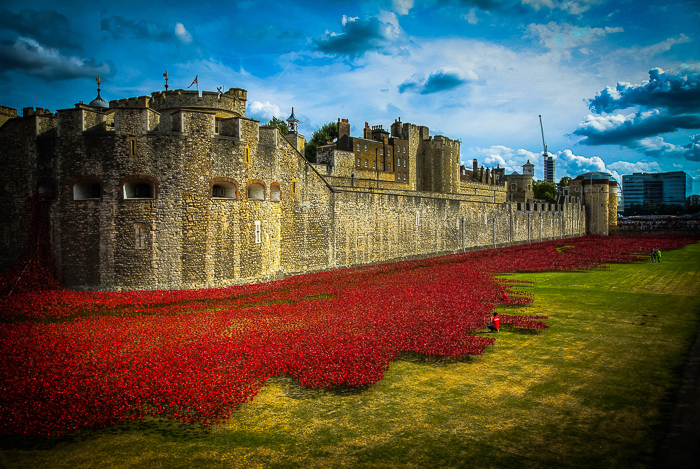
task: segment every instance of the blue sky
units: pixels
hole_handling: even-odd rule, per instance
[[[431,133],[461,140],[462,161],[471,166],[472,159],[518,171],[528,159],[536,164],[536,177],[542,178],[542,144],[538,115],[542,115],[548,151],[557,159],[556,179],[592,170],[607,170],[617,176],[630,173],[682,170],[700,178],[700,5],[697,0],[648,1],[644,0],[465,0],[303,1],[155,2],[7,1],[0,7],[0,79],[5,86],[0,104],[16,108],[36,105],[56,111],[96,97],[95,76],[101,75],[104,100],[143,95],[163,89],[162,72],[169,71],[171,89],[188,87],[197,75],[200,90],[237,87],[248,89],[248,116],[267,122],[273,115],[286,120],[293,106],[307,139],[319,126],[339,118],[348,118],[357,137],[365,123],[387,127],[396,119],[430,127]]]

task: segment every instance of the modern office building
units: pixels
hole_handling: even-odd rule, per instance
[[[692,193],[692,177],[683,171],[660,173],[637,173],[622,176],[622,189],[625,211],[629,210],[632,205],[654,204],[659,205],[676,205],[685,206],[687,197]]]
[[[547,182],[555,183],[555,161],[552,156],[545,153],[543,157],[544,177],[544,181]]]

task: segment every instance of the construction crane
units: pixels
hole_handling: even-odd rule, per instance
[[[547,146],[546,144],[544,135],[542,122],[541,115],[539,115],[540,125],[541,127],[542,139],[544,151],[544,157],[546,157],[548,156],[547,151]]]

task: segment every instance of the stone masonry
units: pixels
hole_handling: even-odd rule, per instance
[[[594,207],[589,215],[576,197],[559,204],[509,200],[505,181],[464,179],[460,175],[459,142],[442,136],[430,137],[428,128],[395,121],[390,134],[379,126],[365,128],[365,138],[350,137],[347,121],[335,146],[321,153],[322,162],[313,165],[302,157],[303,139],[297,136],[282,136],[276,128],[259,127],[259,122],[245,117],[246,90],[236,88],[224,93],[201,93],[178,90],[110,102],[110,109],[92,108],[81,103],[55,113],[26,111],[23,117],[10,117],[0,128],[0,268],[7,268],[22,250],[30,224],[26,208],[27,197],[37,191],[45,193],[50,207],[52,242],[61,275],[69,288],[101,290],[202,288],[266,281],[301,273],[583,235],[589,219],[602,216]]]

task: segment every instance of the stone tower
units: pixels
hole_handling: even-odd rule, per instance
[[[581,197],[586,208],[586,213],[587,227],[586,232],[591,234],[608,235],[610,228],[617,225],[617,181],[613,178],[611,174],[602,172],[591,172],[580,175],[570,182],[570,195]]]

